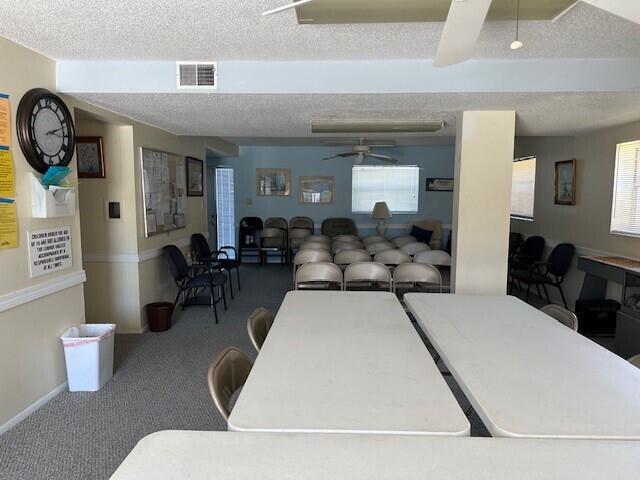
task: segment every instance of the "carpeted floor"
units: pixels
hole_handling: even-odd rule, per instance
[[[208,308],[194,307],[176,314],[174,327],[167,332],[116,336],[114,377],[97,393],[62,393],[18,425],[0,437],[0,480],[80,480],[107,479],[141,438],[153,432],[167,429],[226,430],[226,424],[213,405],[207,389],[206,374],[209,364],[223,348],[229,345],[237,345],[253,358],[255,353],[246,333],[246,318],[255,307],[262,306],[276,312],[291,283],[291,270],[277,266],[259,268],[245,267],[241,272],[243,290],[229,305],[229,310],[220,314],[220,324],[216,325]],[[489,435],[476,415],[472,414],[470,418],[473,436]],[[455,382],[448,376],[447,380],[464,410],[469,405]]]

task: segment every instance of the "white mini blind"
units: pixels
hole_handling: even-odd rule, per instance
[[[418,209],[419,185],[419,166],[372,166],[354,165],[352,171],[352,213],[371,213],[376,202],[385,201],[392,213],[417,213]]]
[[[611,221],[610,232],[615,233],[640,236],[640,140],[617,144]]]
[[[217,227],[217,241],[218,247],[227,246],[236,246],[235,237],[235,222],[234,199],[234,173],[232,168],[224,167],[215,169],[215,183]],[[230,258],[234,255],[232,251],[226,251]]]
[[[534,211],[535,188],[536,160],[534,156],[521,159],[515,159],[513,165],[511,203],[511,216],[516,218],[533,219]]]

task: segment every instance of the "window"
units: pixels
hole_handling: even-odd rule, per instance
[[[235,246],[235,222],[234,199],[234,172],[232,168],[225,167],[215,169],[216,218],[217,240],[218,247],[227,246]],[[230,258],[233,256],[233,251],[227,250],[226,252]]]
[[[524,157],[526,158],[515,159],[513,165],[511,203],[511,217],[515,218],[532,220],[534,212],[535,181],[536,169],[536,157]]]
[[[376,202],[385,201],[392,213],[417,213],[418,209],[419,183],[419,166],[372,166],[354,165],[352,171],[352,213],[371,213]]]
[[[640,141],[635,141],[617,144],[611,221],[610,233],[615,233],[640,236]]]

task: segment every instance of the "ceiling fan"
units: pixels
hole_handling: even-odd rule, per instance
[[[452,0],[434,63],[434,67],[443,67],[463,62],[472,58],[477,41],[491,4],[493,0]],[[636,0],[579,0],[585,3],[636,23],[640,24],[640,1]],[[265,16],[278,13],[319,0],[301,0],[261,13]],[[572,4],[570,8],[566,9],[563,14],[569,11],[576,4]]]
[[[340,153],[333,156],[323,158],[322,160],[329,160],[339,158],[357,157],[354,162],[359,165],[363,163],[366,158],[371,158],[391,163],[396,163],[399,161],[391,156],[373,153],[371,152],[373,146],[365,144],[364,139],[362,139],[358,145],[354,145],[351,152]]]

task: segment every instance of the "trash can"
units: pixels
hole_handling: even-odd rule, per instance
[[[113,360],[115,324],[84,324],[69,328],[61,337],[64,348],[68,382],[69,391],[98,391],[113,375]]]
[[[171,328],[171,321],[173,313],[173,304],[168,302],[157,302],[146,305],[148,326],[150,331],[155,332],[160,332],[165,331]]]

